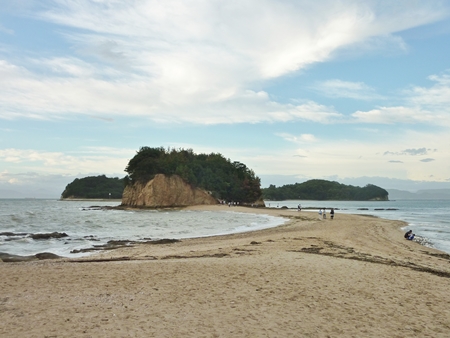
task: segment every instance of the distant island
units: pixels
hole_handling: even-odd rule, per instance
[[[114,178],[109,178],[104,175],[98,176],[90,176],[83,178],[76,178],[74,181],[67,185],[61,196],[62,199],[121,199],[124,188],[124,179]]]
[[[305,182],[286,185],[279,187],[271,185],[267,188],[262,189],[263,197],[266,200],[337,200],[360,201],[366,201],[373,200],[384,201],[388,200],[388,191],[377,186],[369,184],[364,187],[356,187],[354,186],[341,184],[337,182],[317,179],[313,179]]]

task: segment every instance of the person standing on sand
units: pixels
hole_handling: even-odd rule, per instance
[[[331,208],[330,213],[330,217],[332,221],[334,218],[334,208]]]
[[[319,213],[319,219],[323,218],[322,217],[322,209],[319,209],[318,215]]]
[[[323,211],[323,219],[326,219],[326,208],[324,208]]]

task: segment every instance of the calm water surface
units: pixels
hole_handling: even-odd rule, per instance
[[[110,210],[101,210],[91,206],[117,206],[121,202],[103,201],[67,201],[32,199],[0,199],[0,233],[8,232],[22,235],[12,236],[0,235],[0,252],[19,255],[31,255],[42,252],[50,252],[63,256],[75,257],[84,255],[88,253],[74,254],[70,251],[89,248],[95,245],[105,244],[110,240],[127,240],[142,241],[150,239],[154,240],[165,238],[178,239],[236,233],[274,227],[284,223],[285,219],[272,216],[233,212],[233,208],[223,207],[223,211],[187,211],[183,210],[173,211],[142,210],[136,211]],[[47,233],[53,232],[66,233],[68,237],[57,239],[33,240],[28,234]]]

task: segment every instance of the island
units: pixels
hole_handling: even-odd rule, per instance
[[[61,195],[61,199],[121,199],[124,188],[124,179],[106,177],[105,175],[100,175],[98,176],[90,176],[82,178],[77,178],[67,185],[65,189]]]
[[[123,193],[121,206],[130,207],[148,207],[152,208],[173,207],[180,207],[192,205],[208,205],[222,203],[236,203],[241,205],[264,206],[260,184],[260,180],[251,169],[241,162],[229,160],[219,153],[201,154],[195,154],[192,149],[166,149],[162,147],[155,148],[149,147],[141,147],[134,157],[130,160],[125,170],[128,175],[124,177],[125,187]]]
[[[344,200],[351,201],[388,201],[388,191],[372,184],[369,184],[363,187],[358,187],[342,184],[337,182],[317,179],[314,179],[301,183],[290,184],[279,187],[271,184],[268,188],[262,189],[263,198],[267,200],[276,200],[280,201],[285,200],[333,200],[340,201]]]

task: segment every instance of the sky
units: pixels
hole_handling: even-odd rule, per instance
[[[324,179],[361,186],[375,184],[387,189],[415,190],[450,188],[450,1],[422,0],[316,0],[201,1],[193,0],[90,0],[0,0],[0,197],[59,197],[67,184],[77,177],[101,175],[123,178],[127,163],[142,146],[192,149],[196,153],[220,153],[226,158],[244,163],[261,178],[262,187],[298,183],[311,179]]]

